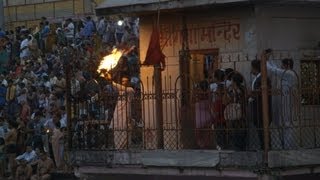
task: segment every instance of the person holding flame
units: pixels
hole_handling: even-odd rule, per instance
[[[126,149],[130,146],[131,138],[131,119],[132,115],[131,110],[132,110],[131,105],[134,95],[134,89],[130,86],[130,82],[129,77],[125,76],[122,76],[121,80],[121,84],[119,84],[113,81],[110,73],[106,73],[106,74],[105,78],[109,81],[111,81],[113,86],[118,90],[119,94],[118,98],[111,123],[111,127],[113,128],[114,136],[114,141],[115,149]]]

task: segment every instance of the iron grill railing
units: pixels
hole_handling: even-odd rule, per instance
[[[152,90],[144,89],[142,85],[136,87],[133,94],[128,93],[122,93],[111,88],[109,92],[101,92],[91,97],[73,98],[71,103],[72,115],[72,148],[79,150],[120,150],[133,149],[148,150],[157,149],[158,131],[162,131],[163,137],[163,149],[171,150],[188,149],[215,149],[245,151],[263,150],[263,133],[261,91],[251,92],[250,88],[243,83],[243,89],[226,88],[227,81],[223,82],[222,88],[214,92],[210,91],[210,87],[199,83],[191,83],[192,87],[187,90],[182,90],[177,83],[178,79],[174,79],[167,88],[163,89],[162,93],[163,127],[157,127],[155,102],[158,97]],[[311,89],[301,87],[299,81],[294,87],[290,87],[282,80],[285,73],[297,75],[294,71],[286,71],[277,83],[270,78],[273,85],[269,90],[269,122],[270,150],[292,150],[304,148],[319,148],[320,140],[319,125],[320,109],[319,105],[307,105],[303,103],[303,95],[310,94],[315,98],[320,96],[320,86]],[[236,97],[231,94],[240,93]],[[185,99],[188,99],[188,104],[184,103]],[[172,78],[166,78],[167,82]]]

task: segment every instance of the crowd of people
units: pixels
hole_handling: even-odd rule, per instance
[[[208,148],[221,149],[246,150],[251,149],[264,149],[264,132],[263,109],[262,91],[261,60],[253,60],[251,63],[251,73],[254,77],[249,87],[243,75],[231,68],[225,69],[216,69],[209,79],[203,81],[198,84],[195,98],[196,104],[196,139],[198,148],[204,149]],[[283,59],[281,62],[281,67],[275,64],[271,58],[272,50],[268,49],[262,54],[267,61],[268,79],[267,77],[268,103],[269,114],[268,124],[281,133],[269,139],[277,138],[277,144],[272,144],[272,146],[281,149],[293,149],[298,147],[298,142],[293,124],[294,118],[298,111],[295,107],[300,103],[297,94],[299,80],[293,69],[293,59]],[[272,92],[277,90],[281,91],[277,95]],[[278,109],[277,114],[273,113],[273,109]],[[257,132],[255,133],[250,132],[250,128]],[[254,139],[254,134],[257,134],[257,139]],[[249,146],[252,144],[253,148]]]
[[[101,17],[95,21],[91,16],[79,20],[70,18],[61,23],[49,22],[44,16],[37,27],[29,28],[22,26],[9,31],[0,30],[0,163],[0,178],[9,174],[16,179],[50,179],[50,174],[55,170],[63,170],[67,165],[65,148],[66,140],[66,129],[71,127],[75,132],[72,138],[72,143],[77,147],[98,147],[99,133],[90,133],[102,127],[95,124],[86,124],[85,120],[103,119],[108,121],[113,130],[113,140],[115,149],[125,149],[129,147],[132,140],[128,125],[128,119],[134,119],[133,114],[139,102],[132,104],[135,96],[139,96],[139,78],[138,41],[138,18],[126,18],[119,20],[109,19]],[[247,148],[248,142],[248,118],[257,129],[261,148],[263,148],[263,129],[261,83],[261,68],[259,60],[253,60],[251,64],[252,74],[256,76],[248,89],[244,77],[232,69],[218,69],[211,75],[212,79],[201,82],[197,87],[195,110],[196,143],[200,149],[211,148],[224,149],[229,148],[243,150]],[[269,73],[280,77],[283,94],[280,109],[286,114],[281,123],[290,126],[289,122],[293,115],[289,109],[292,97],[289,92],[296,84],[297,79],[292,74],[293,63],[292,59],[283,59],[281,69],[268,61],[267,65]],[[122,50],[123,54],[116,67],[110,71],[102,70],[97,74],[98,67],[103,57],[111,53],[115,47]],[[283,134],[283,146],[292,147],[294,143],[291,137],[295,135],[288,129]],[[73,116],[68,118],[79,118],[79,121],[68,122],[67,100],[75,102],[71,109]],[[114,100],[98,101],[104,93],[114,95]],[[215,129],[215,135],[204,129]],[[269,106],[274,99],[270,97]],[[104,109],[99,105],[102,101]],[[271,117],[270,122],[276,118]],[[270,50],[265,55],[270,55]]]
[[[1,44],[0,49],[0,153],[0,178],[9,175],[16,179],[50,179],[50,173],[56,170],[64,170],[66,165],[64,148],[66,143],[66,130],[68,126],[66,101],[68,98],[72,101],[93,102],[96,95],[104,91],[112,91],[106,87],[112,83],[105,83],[98,81],[100,76],[96,71],[103,56],[109,55],[115,47],[120,48],[124,51],[118,70],[125,69],[126,74],[118,73],[115,69],[112,79],[116,83],[121,83],[122,77],[126,77],[129,82],[135,82],[139,78],[138,57],[138,18],[110,19],[102,17],[96,20],[89,16],[83,19],[73,19],[69,18],[62,22],[57,23],[43,17],[37,27],[27,27],[23,26],[17,27],[13,30],[0,31]],[[82,116],[88,118],[94,118],[104,113],[98,113],[99,108],[92,107],[88,110],[78,109]],[[70,97],[66,96],[68,84],[70,82]],[[71,82],[67,81],[69,76]]]

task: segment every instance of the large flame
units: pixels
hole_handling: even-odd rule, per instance
[[[112,54],[106,55],[108,56],[103,57],[103,59],[100,63],[99,67],[98,67],[97,71],[99,74],[101,70],[104,69],[108,71],[109,71],[116,66],[118,62],[123,54],[123,52],[122,51],[115,48],[111,53]]]

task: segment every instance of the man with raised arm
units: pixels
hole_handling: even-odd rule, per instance
[[[112,85],[117,88],[117,89],[119,93],[118,99],[114,112],[113,118],[111,124],[112,129],[113,127],[114,137],[114,141],[115,149],[126,149],[130,146],[131,138],[131,120],[132,114],[131,109],[131,103],[133,99],[134,95],[134,89],[128,85],[130,85],[129,77],[123,76],[121,79],[121,84],[118,84],[112,81]],[[111,76],[109,73],[106,78],[111,81]]]
[[[277,114],[279,121],[276,126],[281,129],[280,133],[280,137],[281,143],[282,148],[287,149],[297,148],[298,144],[297,143],[296,135],[294,131],[294,126],[295,118],[299,117],[299,104],[300,104],[298,92],[298,86],[299,82],[297,74],[293,71],[293,67],[294,63],[292,59],[286,58],[281,61],[281,67],[279,67],[270,61],[267,61],[267,69],[271,76],[277,79],[276,80],[280,90],[280,99],[278,102],[281,104],[278,104],[279,114]]]

